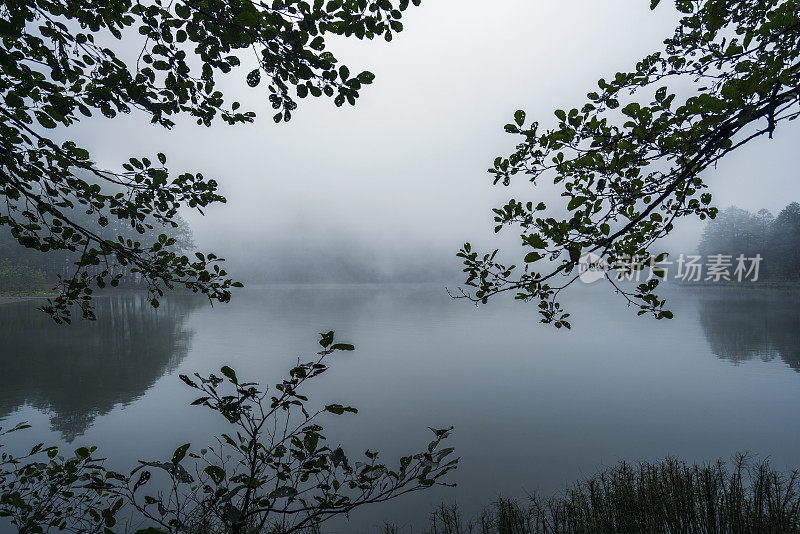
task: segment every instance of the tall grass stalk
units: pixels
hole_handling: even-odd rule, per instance
[[[745,455],[740,455],[730,464],[721,461],[712,464],[694,465],[672,458],[652,463],[622,463],[576,484],[556,496],[544,497],[533,495],[526,501],[501,499],[491,505],[476,519],[465,522],[456,506],[441,506],[432,515],[428,534],[551,534],[574,533],[669,533],[706,534],[739,533],[800,533],[800,500],[797,471],[786,474],[773,470],[767,461],[753,462]]]

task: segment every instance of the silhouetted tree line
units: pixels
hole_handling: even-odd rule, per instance
[[[28,291],[34,289],[44,289],[47,284],[47,276],[43,271],[16,264],[7,259],[2,259],[0,262],[0,293],[11,293]]]
[[[81,255],[81,251],[51,251],[44,253],[32,248],[22,246],[7,226],[0,226],[0,293],[17,292],[48,289],[53,286],[58,276],[71,279],[77,268],[76,263]],[[178,228],[164,227],[158,225],[142,234],[138,233],[127,221],[109,219],[106,227],[100,227],[88,214],[76,213],[72,217],[100,235],[110,239],[119,236],[148,245],[157,241],[160,233],[176,239],[176,249],[186,253],[194,248],[193,233],[187,222],[178,214],[175,219],[178,224]],[[139,277],[120,269],[125,274],[121,281],[122,286],[134,287],[140,283]],[[88,272],[99,272],[105,269],[103,265],[83,268]]]
[[[775,217],[767,210],[763,209],[754,214],[748,211],[735,207],[731,207],[719,213],[717,217],[707,224],[698,247],[699,253],[704,256],[720,254],[736,257],[743,253],[746,257],[754,257],[759,253],[763,259],[760,271],[760,279],[768,279],[786,281],[800,281],[800,204],[792,202]]]

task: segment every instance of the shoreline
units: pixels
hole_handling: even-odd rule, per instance
[[[30,295],[24,296],[18,296],[0,295],[0,305],[10,304],[32,300],[41,300],[49,298],[48,296],[34,296]]]
[[[749,291],[768,290],[776,290],[792,292],[800,292],[800,282],[766,280],[753,283],[717,283],[695,282],[688,283],[674,282],[665,283],[663,287],[670,287],[683,290],[689,289],[734,291],[739,290]],[[387,283],[375,282],[338,282],[316,283],[277,282],[273,283],[256,283],[246,286],[251,289],[282,288],[296,286],[304,287],[315,286],[366,286],[370,287],[418,285],[438,285],[442,282],[391,282]],[[43,300],[57,296],[57,293],[46,293],[40,294],[20,292],[20,294],[0,294],[0,306],[33,300]],[[127,293],[135,293],[140,291],[135,289],[123,289],[104,294],[95,294],[95,298],[104,297],[110,294]]]
[[[800,290],[800,282],[788,281],[765,280],[764,282],[746,283],[726,282],[716,283],[700,282],[680,283],[676,283],[674,287],[687,288],[704,288],[702,289],[713,288],[740,289],[753,290]]]

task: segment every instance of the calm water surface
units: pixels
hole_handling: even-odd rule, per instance
[[[573,332],[559,331],[539,324],[535,305],[502,300],[480,308],[448,298],[441,285],[330,286],[253,287],[239,294],[232,304],[211,308],[202,300],[173,297],[153,311],[139,295],[98,298],[99,321],[57,328],[29,302],[0,306],[0,419],[3,427],[27,419],[35,428],[15,435],[8,446],[20,447],[40,441],[59,442],[71,448],[98,443],[117,469],[129,469],[137,459],[168,459],[178,445],[190,441],[199,447],[225,426],[202,409],[187,405],[195,397],[177,378],[178,373],[210,372],[227,363],[242,376],[265,382],[277,381],[291,364],[317,350],[317,332],[335,330],[340,341],[355,343],[357,352],[336,355],[330,371],[310,390],[312,401],[349,403],[361,409],[359,415],[339,419],[328,430],[329,440],[357,451],[369,448],[383,451],[385,460],[425,447],[430,435],[426,427],[456,426],[452,441],[463,462],[453,478],[459,487],[422,493],[354,514],[350,522],[332,525],[333,532],[366,532],[386,520],[418,529],[435,503],[457,501],[469,514],[498,496],[521,496],[530,491],[554,492],[577,478],[622,460],[646,460],[673,454],[692,461],[709,461],[745,450],[770,459],[780,469],[800,467],[800,417],[800,294],[784,292],[670,288],[666,292],[677,318],[667,323],[638,317],[617,297],[597,285],[572,292]]]

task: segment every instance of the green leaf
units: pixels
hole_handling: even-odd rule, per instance
[[[547,247],[547,242],[538,234],[533,234],[525,238],[526,243],[533,247],[537,249],[543,249]]]
[[[338,404],[332,404],[325,407],[325,411],[332,413],[336,415],[341,415],[346,412],[357,413],[357,410],[354,408],[345,406]]]
[[[364,71],[359,74],[357,78],[363,84],[367,85],[373,83],[375,76],[372,72],[366,71]]]
[[[225,478],[226,474],[225,470],[218,466],[212,465],[205,468],[204,471],[214,482],[216,484],[220,484]]]
[[[248,73],[246,80],[247,84],[251,87],[256,87],[260,82],[261,78],[261,74],[259,69],[255,69]]]
[[[233,383],[235,384],[239,383],[236,375],[233,369],[228,366],[223,366],[220,371],[225,376]]]
[[[193,388],[198,388],[197,384],[190,379],[187,375],[180,374],[178,378],[184,382],[184,383]]]
[[[320,435],[314,432],[306,434],[304,438],[304,447],[310,452],[315,451],[319,443]]]
[[[186,443],[175,450],[172,460],[172,464],[177,464],[181,462],[185,456],[191,444]]]
[[[578,196],[579,197],[574,197],[568,204],[568,210],[571,211],[575,210],[586,202],[587,198],[586,197]]]
[[[36,112],[36,117],[38,122],[44,127],[48,129],[52,129],[57,126],[56,122],[48,115],[44,114],[45,113]]]
[[[320,334],[321,338],[319,343],[323,348],[327,348],[332,344],[334,337],[334,333],[335,332],[331,331],[326,333]]]
[[[336,415],[342,415],[344,412],[344,407],[341,405],[335,404],[333,405],[329,405],[325,407],[325,410]]]
[[[571,262],[576,262],[580,259],[582,248],[579,244],[572,244],[569,248],[569,254]]]
[[[320,51],[324,49],[325,48],[325,44],[324,39],[322,36],[318,36],[313,39],[309,45],[312,49]]]

